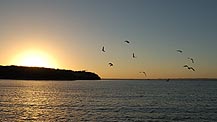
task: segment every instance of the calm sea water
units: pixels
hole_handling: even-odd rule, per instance
[[[217,81],[213,80],[172,80],[168,82],[161,80],[112,80],[90,81],[27,81],[5,80],[0,80],[0,122],[32,121],[59,122],[72,121],[77,122],[81,121],[102,122],[177,122],[217,122]]]

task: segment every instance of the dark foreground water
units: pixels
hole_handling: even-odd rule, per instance
[[[63,122],[68,121],[77,122],[81,121],[102,122],[171,122],[217,122],[217,81],[211,80],[196,80],[192,81],[188,80],[172,80],[168,82],[161,80],[112,80],[90,81],[27,81],[5,80],[0,80],[0,122],[33,121],[56,122],[54,121]]]

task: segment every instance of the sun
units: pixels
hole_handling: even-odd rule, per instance
[[[27,51],[20,54],[16,56],[15,60],[13,62],[15,63],[12,63],[20,66],[40,67],[55,68],[57,68],[57,64],[56,64],[54,59],[49,55],[46,53],[42,51],[36,50],[30,50],[32,51]]]
[[[31,55],[26,57],[22,60],[21,64],[27,66],[38,66],[45,67],[49,66],[49,63],[47,62],[48,61],[43,58],[43,57],[36,55]]]

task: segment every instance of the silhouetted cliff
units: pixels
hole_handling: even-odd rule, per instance
[[[27,80],[97,80],[102,79],[96,74],[91,72],[81,71],[76,71],[60,69],[56,69],[39,67],[34,67],[16,66],[0,66],[0,79],[8,79]]]

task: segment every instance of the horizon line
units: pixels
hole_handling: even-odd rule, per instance
[[[145,79],[137,78],[101,78],[101,80],[169,80],[167,79],[172,80],[217,80],[217,78],[149,78]]]

